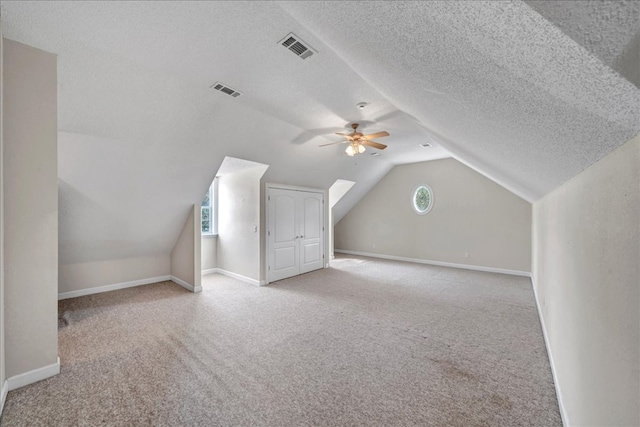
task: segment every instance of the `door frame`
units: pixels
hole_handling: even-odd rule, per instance
[[[315,188],[273,183],[265,183],[264,203],[265,221],[264,233],[263,237],[265,240],[265,253],[263,254],[264,266],[264,283],[269,285],[269,256],[271,248],[269,236],[269,209],[268,205],[269,201],[269,189],[278,189],[305,192],[318,193],[323,194],[323,230],[324,228],[323,236],[324,268],[329,268],[329,260],[328,235],[329,231],[328,222],[329,215],[328,198],[328,190]]]

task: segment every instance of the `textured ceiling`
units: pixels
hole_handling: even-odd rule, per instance
[[[337,14],[334,2],[287,2],[284,6],[296,19],[321,38],[357,72],[402,110],[412,115],[439,138],[440,142],[458,158],[525,198],[535,200],[575,175],[640,131],[640,96],[637,88],[563,33],[560,29],[522,2],[343,2]]]
[[[639,31],[640,13],[640,4],[637,0],[609,1],[568,1],[546,0],[525,0],[527,4],[550,21],[557,25],[560,29],[607,65],[614,69],[637,86],[640,86],[640,35]]]
[[[4,36],[58,55],[59,100],[60,262],[67,263],[169,253],[193,202],[197,204],[226,156],[270,165],[264,181],[328,189],[338,178],[357,182],[333,209],[338,220],[395,165],[444,157],[449,153],[527,200],[536,200],[634,136],[640,128],[638,89],[613,68],[637,33],[637,4],[616,2],[616,20],[626,26],[611,43],[590,43],[604,26],[574,24],[585,15],[519,2],[3,2],[1,6]],[[376,158],[366,154],[352,159],[343,155],[344,145],[318,148],[319,144],[341,140],[331,133],[345,130],[352,121],[360,122],[365,133],[387,130],[392,135],[379,141],[390,146]],[[276,43],[291,30],[319,52],[304,61]],[[218,80],[244,93],[237,99],[208,88]],[[609,9],[587,13],[593,23],[612,18]],[[361,100],[370,103],[363,111],[354,106]],[[431,149],[419,148],[424,141],[435,145]]]

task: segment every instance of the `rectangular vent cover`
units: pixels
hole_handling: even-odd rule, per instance
[[[219,91],[224,93],[233,97],[237,97],[241,95],[241,93],[219,82],[215,82],[211,87],[212,88]]]
[[[302,59],[305,59],[318,52],[310,46],[293,33],[290,33],[282,39],[282,40],[278,43],[287,48],[295,54]]]

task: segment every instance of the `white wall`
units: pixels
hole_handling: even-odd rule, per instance
[[[640,426],[640,150],[640,134],[533,205],[533,270],[534,284],[564,409],[568,424],[574,426]]]
[[[4,213],[3,200],[4,202],[3,181],[3,113],[2,103],[3,97],[3,47],[2,22],[0,16],[0,390],[2,390],[0,406],[0,416],[4,405],[4,385],[6,377],[5,374],[5,342],[4,331],[5,327],[4,320],[4,227]]]
[[[3,49],[3,123],[4,223],[5,323],[6,355],[6,376],[10,377],[57,363],[58,234],[57,155],[57,56],[5,39]]]
[[[117,260],[97,261],[80,263],[64,264],[59,264],[59,293],[77,291],[102,286],[112,285],[170,275],[170,258],[167,254],[154,257],[143,257]]]
[[[217,267],[217,236],[202,236],[201,245],[201,265],[202,271],[209,270]]]
[[[529,272],[531,264],[531,204],[498,185],[454,159],[445,159],[399,166],[392,169],[335,227],[335,249],[433,261]],[[411,206],[411,199],[414,188],[420,184],[430,185],[434,194],[434,206],[427,215],[416,215]]]
[[[175,277],[193,287],[195,291],[199,291],[201,284],[201,241],[200,204],[194,204],[190,209],[182,230],[173,248],[170,261],[171,269],[171,276]]]
[[[259,282],[261,275],[260,267],[261,263],[260,238],[261,233],[260,202],[261,187],[260,182],[262,176],[266,170],[268,166],[261,166],[218,177],[218,227],[217,250],[217,267],[223,270],[243,276]]]
[[[334,235],[335,237],[334,228],[335,224],[334,223],[333,208],[355,184],[353,181],[337,179],[328,190],[328,199],[329,197],[328,210],[329,218],[327,222],[329,230],[328,237],[328,245],[329,259],[334,258]]]

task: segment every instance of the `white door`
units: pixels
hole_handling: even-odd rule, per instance
[[[298,214],[300,218],[299,224],[300,236],[300,273],[304,273],[318,269],[323,268],[324,261],[323,257],[324,253],[324,247],[323,242],[324,238],[323,221],[323,193],[299,192],[298,199]]]
[[[268,200],[269,218],[268,237],[270,245],[268,275],[269,281],[274,281],[293,276],[299,274],[299,250],[298,246],[299,234],[297,229],[296,218],[297,207],[296,192],[278,189],[269,189]]]
[[[268,243],[268,282],[275,281],[324,267],[324,193],[295,190],[268,188],[268,210],[269,220],[267,233]]]

